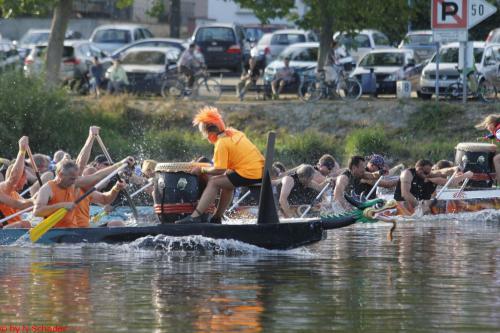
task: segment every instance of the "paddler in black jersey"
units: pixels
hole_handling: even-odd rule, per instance
[[[446,184],[447,180],[446,176],[442,174],[432,172],[433,163],[427,160],[418,160],[414,168],[410,168],[403,171],[397,184],[394,195],[394,199],[398,202],[398,212],[402,215],[409,215],[413,214],[420,201],[423,201],[423,205],[424,213],[428,212],[430,200],[438,185],[442,185]],[[460,175],[456,175],[450,184],[456,184],[467,178],[471,178],[474,174],[469,171]]]
[[[290,205],[312,204],[314,200],[322,189],[322,188],[328,184],[325,182],[320,184],[315,181],[314,178],[315,169],[310,165],[303,164],[290,173],[281,178],[277,185],[279,196],[279,202],[281,211],[286,218],[296,217],[298,215],[291,209]]]
[[[353,193],[360,196],[366,189],[362,182],[362,180],[376,181],[384,172],[380,172],[370,173],[366,171],[366,161],[364,157],[360,156],[354,156],[349,159],[348,170],[346,170],[336,179],[336,183],[334,191],[334,201],[340,204],[345,210],[352,209],[352,207],[344,198],[344,192],[348,194]]]

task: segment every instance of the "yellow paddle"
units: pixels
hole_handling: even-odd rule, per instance
[[[65,216],[68,211],[66,208],[60,208],[45,219],[33,228],[29,230],[30,238],[33,243],[35,242],[60,221]],[[116,174],[123,169],[128,165],[124,165],[119,168],[115,170],[96,184],[75,201],[75,204],[78,204],[94,191],[103,186]]]

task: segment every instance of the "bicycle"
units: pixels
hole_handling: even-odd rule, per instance
[[[301,99],[306,102],[314,102],[319,100],[322,98],[332,98],[339,97],[343,100],[355,100],[359,99],[362,93],[362,87],[360,82],[355,78],[349,77],[343,68],[340,68],[338,72],[338,79],[332,83],[324,81],[326,79],[324,70],[317,73],[312,79],[305,76],[302,76],[298,92]]]
[[[161,92],[162,96],[166,98],[170,96],[175,98],[190,97],[194,99],[211,99],[218,100],[222,94],[222,90],[218,81],[209,77],[209,73],[203,69],[195,73],[195,80],[192,88],[188,88],[188,78],[184,75],[178,75],[177,79],[173,81],[171,80],[165,80],[162,85]]]
[[[467,79],[467,97],[477,98],[481,100],[486,103],[495,103],[497,96],[497,90],[494,84],[479,75],[479,73],[473,69],[469,69],[469,71],[466,75]],[[446,91],[446,96],[450,99],[460,99],[463,94],[463,84],[462,73],[464,72],[457,67],[456,68],[459,74],[457,81],[449,85]]]

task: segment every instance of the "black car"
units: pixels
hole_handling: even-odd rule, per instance
[[[249,59],[250,53],[250,48],[243,29],[240,26],[232,24],[212,24],[197,27],[193,35],[192,40],[197,46],[204,57],[208,69],[216,70],[225,69],[237,72],[240,72]]]

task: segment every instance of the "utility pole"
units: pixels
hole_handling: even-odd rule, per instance
[[[180,0],[171,0],[170,13],[170,37],[178,38],[180,37],[181,15],[181,4]]]

